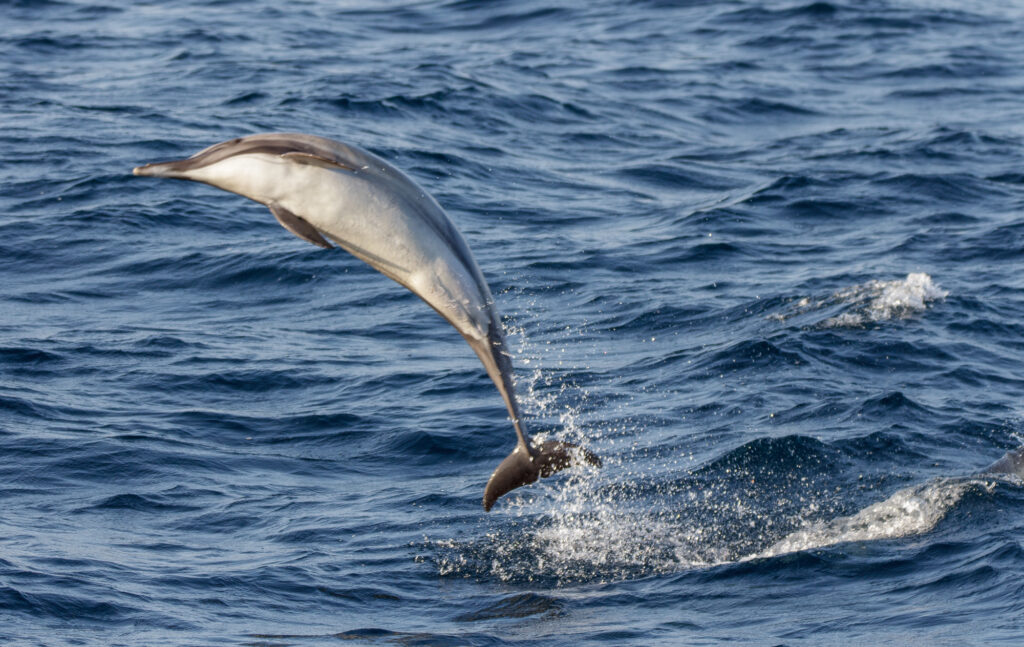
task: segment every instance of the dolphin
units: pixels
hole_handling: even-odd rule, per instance
[[[1002,457],[979,473],[980,475],[989,474],[1009,474],[1024,479],[1024,448],[1017,448],[1019,449],[1009,451]]]
[[[505,402],[516,433],[516,446],[494,471],[485,488],[482,505],[487,512],[503,494],[581,461],[600,467],[599,457],[571,443],[555,441],[533,444],[523,422],[513,384],[513,368],[498,313],[488,286],[464,239],[438,203],[409,177],[379,157],[357,147],[318,136],[290,133],[272,133],[247,136],[218,143],[182,160],[146,164],[133,169],[133,175],[198,181],[264,203],[283,227],[305,241],[323,248],[332,248],[331,241],[423,299],[462,335],[481,361]]]

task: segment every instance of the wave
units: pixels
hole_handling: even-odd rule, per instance
[[[971,478],[942,478],[900,489],[884,500],[869,505],[852,514],[820,519],[832,506],[814,496],[807,496],[796,513],[758,511],[759,504],[736,495],[725,497],[726,487],[686,492],[680,507],[655,510],[650,500],[630,501],[605,491],[598,498],[582,496],[582,484],[592,480],[575,475],[576,482],[564,488],[571,496],[556,495],[558,509],[539,521],[530,521],[524,514],[526,507],[536,508],[537,499],[511,508],[512,526],[469,541],[451,539],[429,542],[439,574],[495,578],[502,581],[560,586],[583,582],[598,583],[717,567],[772,558],[791,553],[824,549],[847,543],[898,539],[930,533],[969,494],[988,496],[995,491],[997,479]],[[794,504],[780,497],[781,504]]]
[[[679,452],[662,452],[653,460],[650,452],[642,452],[633,467],[624,456],[606,456],[606,469],[574,468],[561,483],[544,483],[538,489],[509,496],[503,511],[493,512],[497,527],[478,538],[426,541],[439,574],[554,586],[615,581],[719,567],[773,558],[790,553],[825,549],[847,543],[900,539],[929,533],[968,497],[991,498],[998,483],[1022,484],[1016,473],[936,478],[898,488],[881,501],[865,501],[878,489],[889,489],[894,476],[889,469],[874,470],[858,458],[864,454],[864,442],[823,443],[805,435],[755,439],[679,475]],[[896,437],[887,437],[886,454],[904,454],[911,449]],[[876,446],[879,439],[873,436],[867,445]],[[837,486],[840,482],[854,483],[851,487]]]
[[[746,559],[773,557],[788,553],[822,548],[848,542],[874,541],[918,535],[931,531],[972,487],[992,492],[994,488],[993,482],[980,479],[939,479],[931,482],[899,490],[885,500],[868,506],[855,514],[826,521],[811,522],[760,552]]]

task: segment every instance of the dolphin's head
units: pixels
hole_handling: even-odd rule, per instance
[[[282,179],[292,164],[321,167],[336,171],[353,172],[362,165],[356,150],[327,139],[310,135],[286,133],[272,133],[247,136],[222,142],[209,147],[186,159],[146,164],[133,169],[133,175],[199,181],[265,203],[272,202],[282,183]]]

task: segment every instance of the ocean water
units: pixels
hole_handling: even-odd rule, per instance
[[[185,1],[144,2],[0,0],[0,643],[7,645],[1020,645],[1024,640],[1024,482],[979,472],[1024,439],[1024,5],[1002,1],[733,2]],[[514,442],[498,393],[463,340],[422,302],[340,250],[323,251],[286,233],[262,206],[206,186],[131,177],[133,165],[186,156],[220,140],[267,130],[310,132],[367,147],[408,172],[444,206],[471,246],[505,318],[528,424],[538,435],[581,442],[604,458],[603,469],[575,469],[511,493],[485,514],[480,503],[486,479]]]

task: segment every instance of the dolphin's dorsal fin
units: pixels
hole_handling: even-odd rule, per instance
[[[335,171],[340,170],[355,172],[356,169],[336,160],[305,152],[295,151],[280,155],[284,158],[297,163],[317,166]]]
[[[332,248],[331,244],[321,236],[317,230],[305,220],[277,204],[270,204],[269,207],[271,212],[283,227],[298,237],[317,246],[328,249]]]

